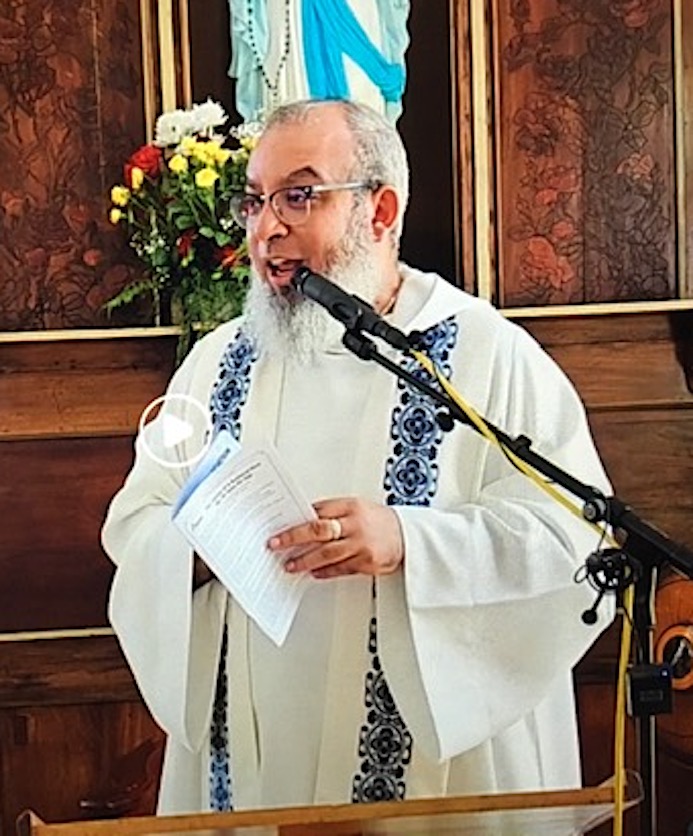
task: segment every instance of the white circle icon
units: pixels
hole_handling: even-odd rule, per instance
[[[212,441],[212,424],[208,409],[202,403],[192,396],[183,394],[168,394],[159,397],[149,403],[140,416],[138,428],[142,446],[147,456],[163,466],[174,468],[191,466],[203,457]],[[158,414],[153,418],[153,412],[158,409]]]

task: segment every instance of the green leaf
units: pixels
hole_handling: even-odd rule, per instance
[[[181,214],[176,217],[174,222],[175,226],[178,230],[183,230],[191,228],[195,225],[195,221],[193,217],[188,214]]]
[[[152,293],[156,288],[156,283],[150,278],[143,280],[134,282],[128,285],[117,295],[103,304],[103,308],[109,315],[116,308],[129,304],[142,295]]]
[[[151,256],[151,262],[152,266],[157,267],[164,267],[168,265],[170,259],[168,250],[162,248],[154,251]]]

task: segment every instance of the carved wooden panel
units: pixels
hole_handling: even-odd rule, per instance
[[[676,156],[674,59],[672,46],[673,0],[568,0],[538,0],[518,2],[495,0],[493,17],[495,73],[494,87],[497,195],[498,303],[505,307],[616,301],[669,299],[678,295],[676,253]]]
[[[108,324],[100,306],[120,289],[132,274],[133,266],[126,244],[107,219],[110,187],[120,179],[121,166],[128,155],[144,138],[139,0],[48,0],[40,3],[18,0],[0,5],[0,330],[32,330]]]

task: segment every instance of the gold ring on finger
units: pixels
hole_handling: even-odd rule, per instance
[[[331,529],[331,540],[338,540],[342,539],[343,533],[341,521],[337,518],[330,518],[329,521]]]

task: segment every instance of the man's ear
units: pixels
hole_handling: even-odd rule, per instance
[[[372,221],[372,227],[376,241],[380,241],[394,226],[397,219],[399,207],[399,198],[395,190],[390,186],[385,185],[378,188],[378,190],[373,194],[374,210]]]

